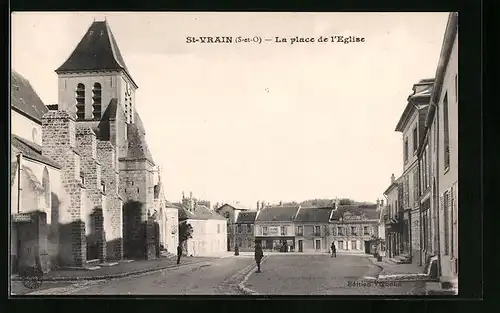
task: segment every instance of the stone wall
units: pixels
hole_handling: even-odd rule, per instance
[[[103,201],[103,193],[101,190],[101,166],[97,159],[97,141],[95,133],[87,126],[83,125],[77,125],[76,138],[76,142],[77,148],[80,154],[81,162],[80,160],[81,171],[84,176],[84,184],[86,188],[86,195],[91,207],[86,208],[85,215],[85,220],[89,220],[89,223],[86,223],[87,245],[87,249],[96,250],[95,254],[88,255],[89,258],[97,258],[101,260],[106,260],[106,242],[104,230]]]
[[[60,249],[59,253],[61,265],[71,265],[78,266],[83,265],[86,260],[86,244],[84,218],[82,214],[83,191],[83,187],[80,181],[80,157],[76,149],[76,128],[74,118],[68,113],[64,111],[49,111],[42,117],[42,154],[52,159],[62,166],[61,173],[61,184],[69,200],[67,204],[60,207],[59,214],[59,241]]]
[[[119,186],[119,176],[117,168],[115,149],[111,143],[107,141],[101,141],[97,140],[97,158],[102,167],[101,174],[101,179],[104,186],[104,192],[106,196],[106,208],[103,212],[104,218],[104,224],[106,239],[106,254],[108,259],[119,260],[123,258],[123,222],[122,201],[118,194]]]

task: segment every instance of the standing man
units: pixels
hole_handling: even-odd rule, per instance
[[[180,242],[177,248],[177,265],[181,264],[180,263],[181,258],[182,254],[182,247]]]
[[[263,251],[261,246],[259,242],[256,242],[255,249],[255,259],[257,266],[257,273],[260,273],[260,264],[263,257]]]
[[[336,257],[336,247],[334,243],[335,242],[332,242],[331,249],[331,253],[332,253],[331,257],[334,258],[332,257]]]

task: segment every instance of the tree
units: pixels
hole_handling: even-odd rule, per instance
[[[187,240],[192,238],[193,228],[191,225],[186,222],[183,222],[179,224],[179,244],[183,244]]]

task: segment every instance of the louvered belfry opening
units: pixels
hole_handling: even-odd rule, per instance
[[[77,86],[76,93],[76,110],[77,120],[84,120],[85,118],[85,85],[81,83],[80,82]]]
[[[96,82],[93,87],[92,94],[93,94],[92,98],[93,102],[93,119],[96,120],[100,120],[102,116],[102,89],[101,84]]]

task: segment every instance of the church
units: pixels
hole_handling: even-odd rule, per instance
[[[13,71],[11,78],[11,112],[12,117],[11,144],[11,213],[12,217],[11,236],[11,261],[13,270],[23,265],[37,263],[46,271],[59,266],[83,267],[92,262],[102,262],[127,258],[153,258],[158,256],[160,248],[158,226],[154,227],[154,210],[162,206],[159,202],[160,183],[154,177],[156,167],[145,138],[145,128],[135,108],[135,94],[138,87],[127,67],[107,21],[94,21],[67,60],[55,71],[58,76],[58,104],[45,105],[27,79]],[[162,225],[162,229],[172,231],[170,226]]]

